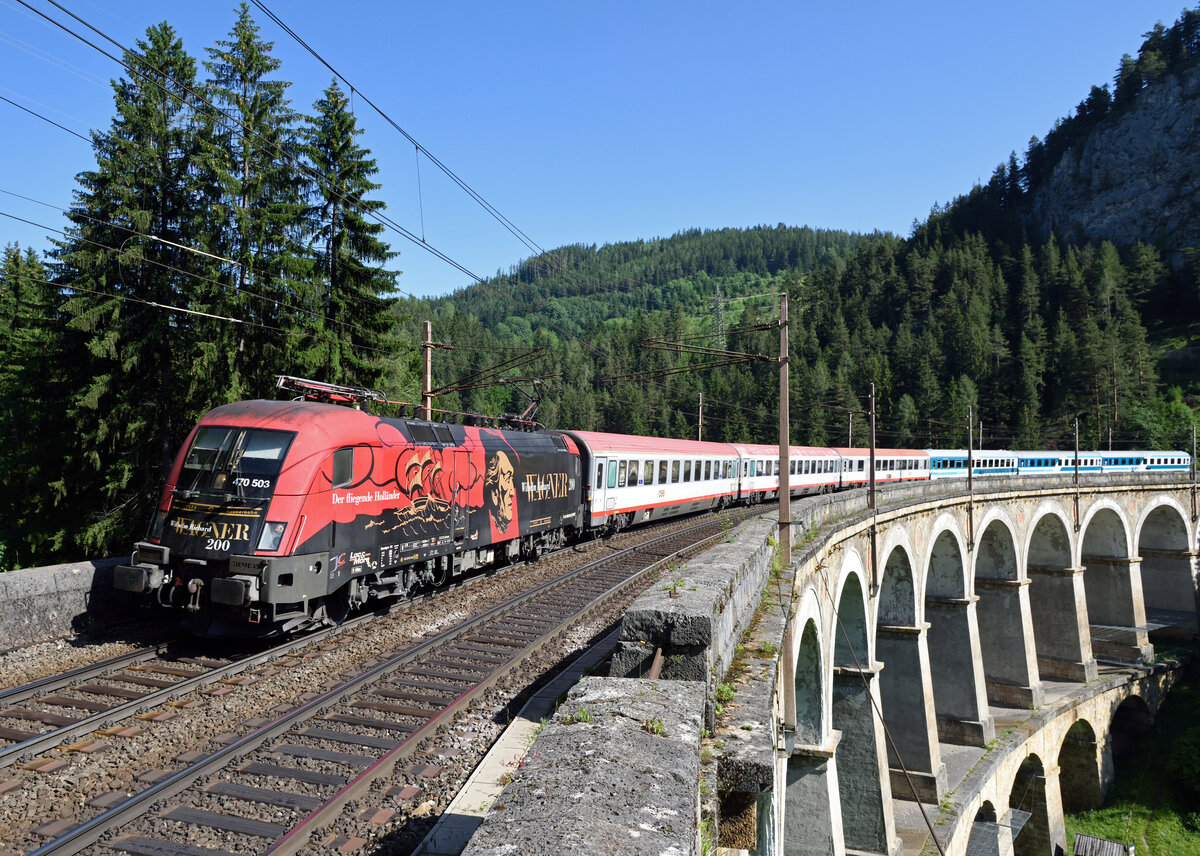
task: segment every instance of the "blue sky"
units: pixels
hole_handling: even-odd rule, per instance
[[[543,248],[668,236],[682,229],[784,224],[908,235],[912,223],[989,176],[996,165],[1072,110],[1093,85],[1110,84],[1122,53],[1135,53],[1154,22],[1173,23],[1184,6],[1177,0],[1012,0],[1004,4],[929,2],[691,2],[535,3],[269,0],[266,5],[403,128]],[[478,276],[506,269],[531,253],[423,158],[419,166],[412,145],[357,101],[365,144],[377,158],[387,214]],[[0,0],[0,94],[79,133],[108,126],[112,113],[111,81],[123,70],[106,57],[37,18],[16,0]],[[60,208],[69,206],[76,174],[95,164],[88,143],[0,101],[0,211],[57,229],[64,224],[60,211],[12,197],[16,193]],[[175,27],[188,51],[199,59],[234,23],[233,1],[58,0],[62,5],[126,46],[164,17]],[[263,36],[274,41],[295,108],[308,112],[332,75],[255,9]],[[405,293],[446,294],[471,280],[398,234],[390,233]],[[0,243],[46,248],[46,229],[19,223],[0,216]],[[68,20],[45,0],[25,1],[59,19]]]

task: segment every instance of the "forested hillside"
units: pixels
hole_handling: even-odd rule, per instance
[[[171,456],[201,413],[232,399],[275,396],[275,374],[383,389],[393,400],[418,401],[421,324],[433,322],[436,407],[494,415],[532,410],[545,426],[768,442],[777,440],[779,292],[789,295],[792,440],[815,444],[865,443],[867,394],[876,385],[880,443],[898,446],[965,446],[970,407],[984,446],[1051,447],[1069,445],[1078,418],[1085,446],[1189,448],[1200,375],[1190,362],[1200,301],[1196,248],[1149,217],[1113,244],[1073,229],[1069,241],[1045,230],[1035,201],[1061,159],[1195,65],[1200,15],[1189,11],[1173,28],[1153,31],[1137,60],[1121,60],[1113,97],[1103,86],[1020,161],[1014,156],[987,183],[938,209],[906,239],[785,226],[687,231],[667,238],[556,249],[443,299],[399,299],[393,252],[380,223],[376,166],[339,85],[304,96],[305,116],[244,4],[228,35],[196,62],[167,23],[152,27],[125,60],[139,72],[114,81],[112,125],[93,134],[94,167],[78,174],[75,200],[54,250],[45,257],[9,244],[0,265],[0,464],[7,477],[0,508],[0,569],[124,552],[142,533]],[[502,383],[484,382],[499,365]]]

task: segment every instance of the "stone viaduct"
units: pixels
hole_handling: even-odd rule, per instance
[[[1062,811],[1098,806],[1112,779],[1113,740],[1152,717],[1175,672],[1155,667],[1151,635],[1193,638],[1197,630],[1197,511],[1194,485],[1178,480],[1107,476],[1082,483],[978,480],[972,493],[938,484],[889,492],[877,511],[864,510],[862,498],[797,503],[796,559],[789,620],[783,626],[781,654],[771,689],[772,782],[760,781],[756,814],[756,852],[793,854],[937,852],[919,834],[903,835],[914,793],[938,821],[937,838],[948,854],[1051,854],[1066,846]]]

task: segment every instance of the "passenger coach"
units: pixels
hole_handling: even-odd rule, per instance
[[[580,452],[587,477],[588,493],[584,500],[588,516],[584,526],[618,528],[643,522],[727,505],[738,497],[737,456],[733,446],[721,443],[666,439],[588,431],[562,432],[574,441]]]

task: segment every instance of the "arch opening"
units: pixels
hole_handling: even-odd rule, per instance
[[[1022,763],[1015,777],[1009,797],[1008,813],[1013,832],[1013,856],[1041,856],[1055,852],[1055,845],[1065,850],[1065,828],[1060,809],[1052,821],[1047,796],[1047,782],[1044,765],[1038,755],[1030,755]]]
[[[802,632],[795,672],[796,742],[820,746],[822,739],[822,723],[824,704],[824,695],[822,683],[821,652],[815,622],[809,618]]]
[[[1152,510],[1143,521],[1138,539],[1138,554],[1141,558],[1141,576],[1147,623],[1152,629],[1152,638],[1190,640],[1200,627],[1197,615],[1198,594],[1196,564],[1196,551],[1190,548],[1187,524],[1179,510],[1171,505],[1162,505]]]
[[[1102,775],[1103,761],[1094,729],[1086,720],[1080,720],[1072,725],[1065,736],[1059,754],[1058,763],[1062,805],[1064,812],[1073,813],[1099,808],[1103,801]]]
[[[891,791],[880,724],[871,697],[877,690],[877,673],[871,656],[863,588],[857,573],[846,577],[838,603],[835,629],[834,666],[831,699],[832,727],[843,733],[836,751],[838,794],[846,849],[877,853],[890,852],[894,831],[891,803]]]
[[[1150,662],[1153,657],[1153,649],[1148,640],[1140,567],[1130,554],[1130,546],[1122,517],[1112,508],[1102,507],[1086,522],[1081,547],[1087,610],[1092,647],[1097,657],[1126,662]]]
[[[980,856],[1007,856],[1012,853],[1012,832],[1008,826],[1000,824],[994,807],[990,801],[985,801],[976,813],[967,845],[967,853]]]
[[[900,798],[938,802],[945,790],[945,770],[940,758],[935,715],[930,699],[931,682],[925,625],[918,625],[912,564],[906,549],[897,545],[886,559],[877,605],[876,657],[884,666],[879,678],[880,700],[884,722],[892,738],[886,745],[894,795]]]
[[[1030,587],[1029,598],[1039,673],[1040,677],[1079,681],[1087,681],[1096,678],[1097,668],[1092,653],[1082,575],[1073,566],[1071,537],[1065,520],[1056,514],[1047,513],[1038,520],[1030,536],[1027,564]]]
[[[1011,530],[999,520],[993,520],[985,529],[979,541],[975,562],[975,586],[978,597],[979,634],[988,701],[995,705],[1013,707],[1027,707],[1041,703],[1042,695],[1027,587],[1019,578],[1016,544]]]
[[[981,658],[974,603],[968,599],[965,588],[966,564],[959,541],[950,530],[943,530],[934,540],[930,555],[924,595],[924,614],[929,625],[927,643],[938,738],[944,741],[982,747],[994,736],[984,694]]]

